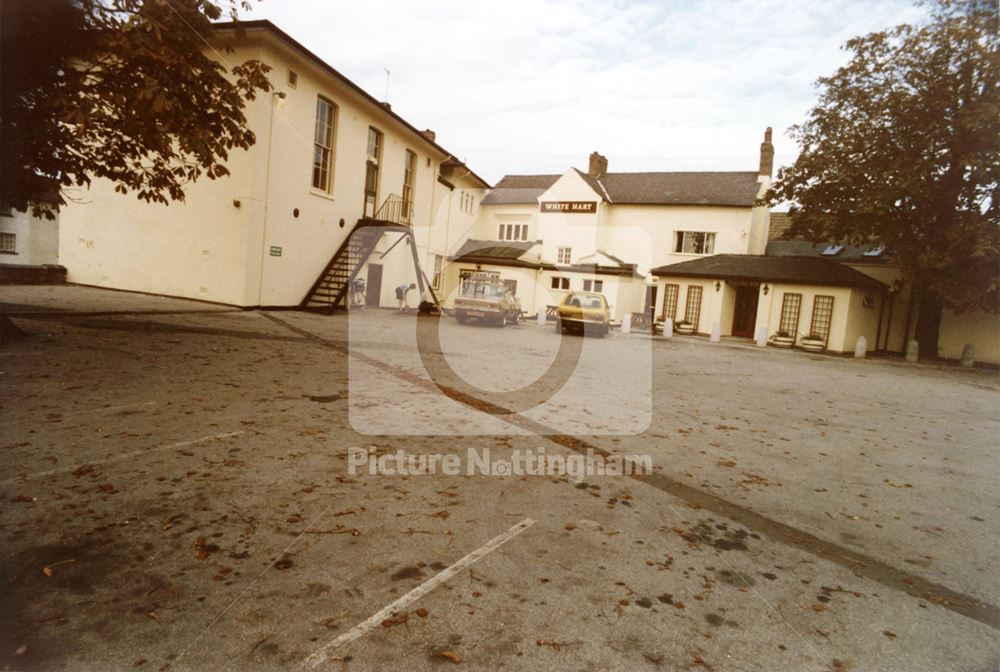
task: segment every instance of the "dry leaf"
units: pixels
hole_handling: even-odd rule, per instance
[[[435,653],[435,656],[448,659],[454,664],[458,664],[461,660],[459,656],[454,652],[450,650]]]
[[[27,644],[23,644],[15,650],[15,655],[20,656],[25,654],[28,650]]]
[[[48,577],[52,577],[54,574],[54,572],[52,568],[48,566],[44,566],[42,570],[42,573]]]

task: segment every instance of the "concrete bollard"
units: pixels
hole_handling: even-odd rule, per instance
[[[906,351],[905,358],[908,363],[917,363],[919,356],[919,344],[917,340],[909,340]]]
[[[710,342],[716,343],[721,340],[721,324],[718,322],[714,322],[712,326],[710,334]]]
[[[975,359],[975,344],[969,343],[964,346],[961,358],[961,367],[970,368],[974,365]]]
[[[865,358],[867,353],[867,341],[866,336],[862,335],[858,337],[854,350],[854,358]]]
[[[544,308],[538,310],[537,317],[537,322],[538,326],[545,326],[546,322],[546,311]]]
[[[663,336],[667,338],[672,338],[673,334],[673,320],[670,318],[666,318],[663,323]]]
[[[621,321],[620,333],[625,334],[629,334],[631,329],[631,325],[632,313],[626,313],[623,317]]]
[[[766,327],[761,327],[757,329],[755,342],[757,347],[766,347],[768,338],[768,332]]]

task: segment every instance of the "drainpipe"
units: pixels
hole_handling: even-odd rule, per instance
[[[268,140],[266,156],[264,197],[263,218],[261,236],[260,263],[258,289],[258,307],[262,306],[262,292],[264,273],[265,255],[267,240],[267,232],[269,201],[269,189],[273,132],[273,124],[275,113],[275,96],[282,101],[287,95],[283,92],[272,92],[268,133]]]

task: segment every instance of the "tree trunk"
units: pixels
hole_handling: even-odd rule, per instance
[[[943,300],[937,293],[930,291],[923,291],[920,296],[917,322],[915,330],[915,337],[919,344],[919,356],[923,359],[929,358],[933,359],[938,357],[939,330],[943,309]]]

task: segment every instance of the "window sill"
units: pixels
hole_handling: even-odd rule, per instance
[[[334,201],[336,200],[331,193],[325,192],[315,188],[310,188],[310,194],[330,201]]]
[[[0,254],[11,255],[16,256],[19,254],[15,251],[8,251],[0,250]]]

